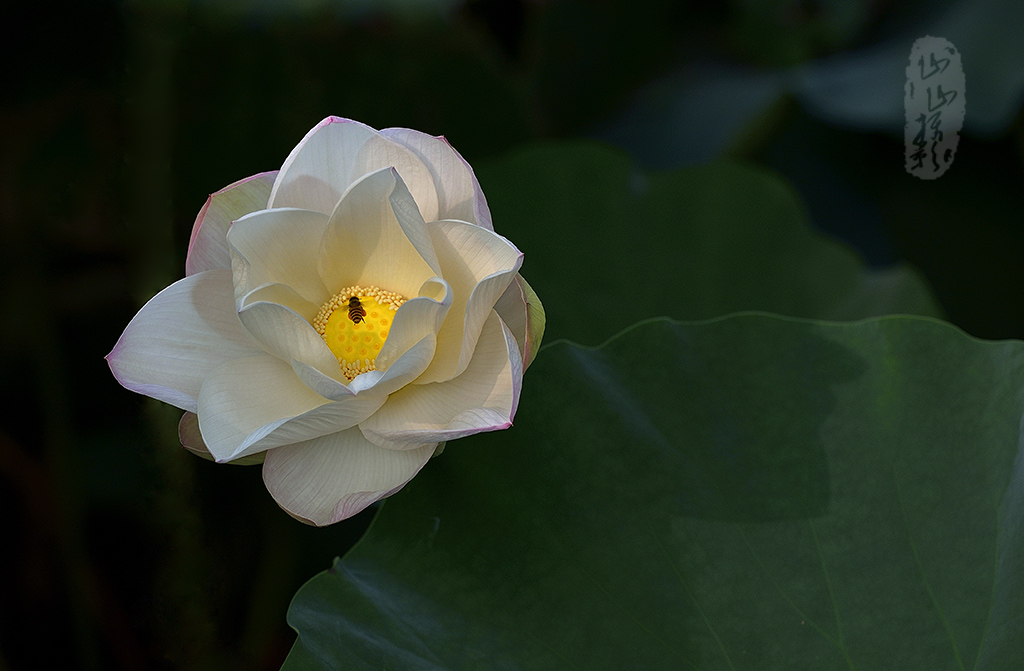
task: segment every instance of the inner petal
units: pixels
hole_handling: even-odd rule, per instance
[[[376,369],[376,358],[387,339],[395,313],[406,300],[402,295],[373,286],[365,287],[357,285],[344,288],[325,303],[312,322],[313,327],[321,336],[337,359],[343,375],[350,381],[360,374]]]

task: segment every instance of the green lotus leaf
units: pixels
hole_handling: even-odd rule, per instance
[[[981,342],[940,321],[894,316],[842,325],[747,314],[699,324],[655,320],[636,326],[595,350],[561,342],[546,347],[528,373],[515,428],[453,443],[401,492],[387,501],[367,535],[350,553],[297,592],[288,619],[299,635],[284,669],[681,669],[766,671],[788,669],[970,669],[994,671],[1024,668],[1024,456],[1020,430],[1024,401],[1024,342]]]

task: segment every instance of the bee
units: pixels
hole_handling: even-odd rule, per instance
[[[359,323],[364,320],[366,313],[358,297],[353,296],[349,299],[348,310],[348,316],[353,323]]]

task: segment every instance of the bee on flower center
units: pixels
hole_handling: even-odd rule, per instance
[[[364,320],[366,313],[358,297],[353,296],[349,299],[348,310],[348,316],[353,323],[359,323]]]

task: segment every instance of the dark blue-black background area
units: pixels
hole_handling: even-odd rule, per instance
[[[359,538],[374,511],[327,529],[305,528],[279,510],[263,487],[258,468],[220,466],[192,457],[178,446],[173,429],[179,412],[121,389],[103,359],[141,303],[181,275],[192,221],[209,194],[238,179],[277,167],[308,130],[328,114],[353,118],[377,128],[403,126],[445,136],[475,166],[530,142],[590,138],[615,144],[643,169],[669,169],[726,156],[771,167],[795,184],[817,229],[856,248],[870,266],[906,261],[920,269],[950,320],[978,338],[1024,338],[1024,119],[1021,114],[1022,51],[1002,42],[1024,43],[1024,20],[1009,25],[999,14],[1019,1],[986,1],[992,12],[960,11],[964,3],[884,0],[779,1],[437,0],[258,2],[207,0],[95,2],[13,3],[0,18],[0,307],[3,317],[0,370],[0,669],[278,669],[295,637],[283,619],[293,592]],[[943,15],[975,38],[961,49],[967,71],[967,126],[951,170],[935,182],[920,181],[903,171],[902,121],[823,112],[813,101],[843,105],[826,87],[807,95],[778,84],[796,69],[881,52],[896,44],[896,67],[902,70],[914,38],[924,36]],[[539,294],[558,290],[557,278],[529,278]],[[848,72],[842,66],[818,72],[825,79]],[[565,231],[551,230],[552,240],[567,246]]]

